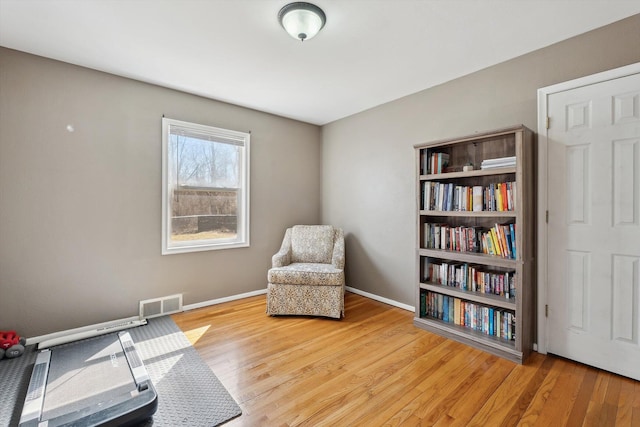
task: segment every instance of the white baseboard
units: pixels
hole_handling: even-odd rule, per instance
[[[266,289],[259,290],[217,299],[183,306],[184,311],[196,309],[218,304],[250,297],[267,293]],[[381,302],[403,309],[414,312],[416,310],[413,306],[405,304],[357,289],[345,285],[346,290],[359,295]]]
[[[250,297],[262,294],[266,294],[267,290],[265,288],[260,290],[254,291],[241,294],[234,295],[217,299],[186,305],[183,306],[183,310],[186,311],[218,304]]]
[[[373,294],[357,289],[347,286],[346,285],[345,289],[356,294],[387,304],[409,311],[414,312],[415,310],[414,306],[409,305]]]
[[[227,302],[264,294],[268,291],[265,288],[260,290],[254,291],[222,298],[183,306],[184,311],[196,309]],[[384,303],[403,309],[414,312],[415,310],[414,306],[402,303],[360,290],[352,287],[346,286],[345,289],[350,292]]]

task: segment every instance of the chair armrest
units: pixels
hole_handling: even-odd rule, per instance
[[[290,250],[280,250],[280,251],[272,256],[272,266],[273,268],[277,267],[281,267],[291,264],[290,260],[291,256]]]
[[[336,227],[334,242],[334,246],[332,258],[332,265],[336,268],[342,270],[344,269],[345,261],[345,253],[344,234],[342,229]]]
[[[277,253],[272,256],[272,267],[282,267],[291,264],[291,229],[287,229],[280,249]]]

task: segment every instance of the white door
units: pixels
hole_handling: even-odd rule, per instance
[[[548,98],[549,127],[547,134],[548,187],[547,194],[548,224],[547,229],[547,256],[548,352],[640,380],[640,73],[552,94]]]

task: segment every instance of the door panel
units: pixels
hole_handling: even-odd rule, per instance
[[[640,348],[639,343],[640,315],[640,74],[629,76],[552,94],[548,99],[550,126],[548,132],[548,194],[549,220],[547,230],[548,254],[548,351],[572,359],[640,380]]]

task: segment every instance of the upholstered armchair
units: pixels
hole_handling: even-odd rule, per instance
[[[344,272],[345,258],[344,237],[343,230],[329,225],[297,225],[287,229],[279,252],[272,257],[272,267],[268,272],[267,305],[267,315],[299,315],[322,316],[337,318],[344,316],[344,289],[345,281]]]

